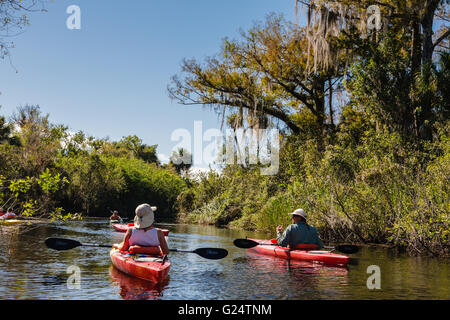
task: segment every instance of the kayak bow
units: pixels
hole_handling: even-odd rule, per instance
[[[110,252],[110,257],[113,265],[119,270],[129,275],[142,279],[157,283],[163,281],[168,275],[170,269],[171,263],[169,260],[162,257],[146,255],[131,255],[126,253],[122,253],[117,249],[112,249]]]

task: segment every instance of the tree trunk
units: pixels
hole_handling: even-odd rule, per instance
[[[325,86],[326,80],[321,77],[315,80],[312,86],[313,87],[314,95],[315,114],[318,127],[319,130],[317,138],[317,144],[318,142],[317,148],[319,152],[323,152],[325,149],[324,140],[325,142],[325,118],[326,120],[325,113]]]
[[[411,24],[412,30],[412,34],[411,55],[411,75],[413,78],[415,74],[420,71],[419,68],[421,61],[422,56],[421,47],[420,25],[419,21],[415,20],[413,20]]]
[[[422,60],[422,66],[432,63],[433,47],[433,29],[434,15],[437,8],[439,4],[440,0],[427,0],[426,2],[424,16],[423,14],[421,22],[423,33]]]
[[[329,85],[329,102],[328,100],[329,114],[330,122],[331,126],[333,129],[333,131],[335,127],[334,122],[334,115],[332,103],[333,101],[333,94],[332,81],[330,77],[328,81]]]
[[[427,0],[425,6],[425,11],[421,21],[423,33],[422,58],[422,74],[424,83],[429,85],[430,77],[429,68],[432,64],[432,59],[434,47],[433,44],[433,29],[434,15],[441,0]],[[432,140],[432,129],[431,125],[432,111],[431,100],[428,98],[422,101],[422,110],[419,116],[419,138],[426,140]]]

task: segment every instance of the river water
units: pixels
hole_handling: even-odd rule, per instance
[[[171,252],[170,257],[172,264],[168,278],[163,283],[155,284],[125,275],[111,265],[108,248],[80,247],[67,251],[54,251],[43,245],[46,237],[64,237],[87,243],[112,244],[120,242],[125,235],[114,231],[106,220],[86,220],[74,222],[57,222],[49,224],[0,226],[0,298],[8,300],[17,299],[68,300],[142,299],[173,300],[250,300],[371,299],[450,299],[448,260],[420,257],[411,257],[387,248],[362,247],[360,252],[351,256],[354,262],[346,268],[327,267],[311,263],[291,262],[271,257],[254,254],[233,246],[233,239],[247,237],[265,239],[265,235],[247,231],[222,229],[206,226],[171,224],[157,224],[158,227],[169,229],[168,243],[170,248],[193,249],[204,247],[218,247],[228,249],[229,255],[221,260],[207,260],[193,253]],[[367,283],[372,274],[367,268],[378,265],[380,273],[380,289],[369,289]],[[79,282],[74,282],[75,275],[79,275]]]

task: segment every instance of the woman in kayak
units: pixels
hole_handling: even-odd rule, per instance
[[[292,215],[293,224],[287,227],[283,234],[281,234],[283,228],[280,224],[276,229],[277,233],[277,240],[279,245],[284,247],[288,247],[288,246],[292,249],[302,248],[313,249],[319,249],[323,248],[323,244],[320,238],[319,238],[317,230],[312,226],[308,225],[306,219],[307,215],[303,209],[298,209],[293,212],[288,214]]]
[[[117,248],[121,251],[128,251],[131,253],[154,254],[163,254],[165,255],[169,253],[169,249],[163,232],[153,226],[154,218],[154,211],[156,211],[156,207],[152,207],[147,204],[140,204],[135,211],[136,215],[134,219],[134,227],[128,229],[125,235],[124,240],[121,244],[117,245],[118,244],[113,245],[113,248]]]

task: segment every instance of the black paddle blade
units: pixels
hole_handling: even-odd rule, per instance
[[[82,245],[81,243],[75,240],[59,238],[47,238],[45,241],[46,246],[49,248],[60,251],[65,250],[69,250],[71,249]]]
[[[228,251],[226,249],[218,248],[200,248],[193,251],[193,252],[199,255],[204,258],[216,260],[224,258],[228,255]]]
[[[355,253],[359,251],[359,247],[358,247],[354,245],[339,245],[335,247],[336,250],[342,252],[342,253],[351,254]]]
[[[258,245],[258,243],[252,240],[246,239],[237,239],[233,241],[233,242],[235,246],[240,248],[247,249],[252,248]]]

